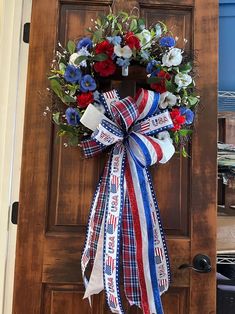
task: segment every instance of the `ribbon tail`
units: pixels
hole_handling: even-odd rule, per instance
[[[158,280],[155,262],[154,247],[154,236],[150,205],[149,204],[149,195],[145,177],[145,169],[138,165],[132,158],[130,154],[128,154],[127,178],[128,188],[130,194],[130,199],[133,211],[135,234],[136,238],[138,261],[138,269],[139,273],[142,303],[143,313],[162,314],[163,310],[159,291]]]
[[[170,266],[170,262],[169,260],[167,246],[163,228],[160,215],[158,204],[155,192],[153,186],[151,175],[148,169],[146,169],[146,182],[148,182],[147,187],[150,200],[151,213],[154,233],[154,248],[155,258],[158,276],[158,279],[160,294],[162,294],[168,290],[171,279]]]
[[[131,208],[128,193],[126,193],[125,203],[123,211],[122,228],[122,250],[123,264],[124,284],[124,288],[125,294],[130,306],[135,305],[141,308],[141,299],[139,283],[138,269],[137,265],[136,248],[136,244],[134,232],[133,220],[131,212]]]
[[[89,281],[85,275],[85,271],[90,261],[93,266],[96,255],[98,243],[100,237],[101,231],[102,222],[104,218],[104,212],[106,205],[106,199],[104,196],[107,194],[108,176],[110,165],[110,158],[106,165],[102,176],[97,187],[93,200],[90,211],[88,222],[87,233],[84,248],[81,259],[82,276],[83,278],[85,288],[86,290],[89,284]],[[101,275],[102,273],[102,266],[101,268]]]
[[[83,299],[87,298],[91,299],[90,298],[93,294],[97,294],[101,292],[104,288],[103,277],[103,267],[102,269],[103,261],[103,249],[104,229],[104,218],[103,220],[99,237],[97,249],[95,258],[94,263],[89,281]]]
[[[119,267],[120,249],[122,214],[124,202],[124,173],[125,157],[126,155],[124,147],[121,142],[115,145],[115,146],[111,154],[111,161],[109,181],[109,189],[107,195],[107,200],[104,233],[104,242],[103,267],[104,283],[107,303],[112,313],[124,314],[124,312],[121,301],[119,282]]]

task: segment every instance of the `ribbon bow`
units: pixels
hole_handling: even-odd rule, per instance
[[[120,295],[120,262],[121,256],[124,279],[124,291],[130,305],[134,304],[142,308],[144,314],[163,313],[160,295],[168,289],[170,277],[168,256],[156,198],[148,169],[149,166],[157,162],[164,163],[168,161],[174,153],[174,147],[168,133],[164,130],[172,128],[173,124],[168,111],[160,112],[158,106],[159,94],[152,91],[141,89],[134,99],[127,97],[121,100],[116,89],[102,94],[101,99],[106,111],[106,116],[102,115],[96,108],[90,105],[82,117],[81,122],[94,131],[90,138],[82,143],[85,157],[92,157],[98,154],[112,144],[111,153],[97,188],[90,211],[87,235],[81,261],[83,277],[86,289],[84,297],[89,297],[105,289],[107,302],[111,311],[115,313],[124,313]],[[89,261],[91,262],[92,271],[88,282],[85,274]],[[154,137],[158,133],[158,138]]]

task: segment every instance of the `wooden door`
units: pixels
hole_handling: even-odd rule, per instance
[[[103,0],[96,1],[74,0],[34,0],[33,4],[25,123],[19,222],[18,229],[13,313],[18,314],[84,314],[88,313],[99,314],[109,313],[102,294],[93,298],[91,310],[87,301],[82,300],[84,291],[81,277],[80,258],[83,245],[89,208],[94,190],[103,168],[103,157],[85,161],[77,148],[65,148],[62,141],[58,144],[55,139],[55,129],[48,119],[43,117],[44,108],[51,102],[46,93],[47,81],[46,76],[58,40],[63,44],[69,39],[81,37],[90,23],[90,19],[108,10],[113,1]],[[128,9],[134,5],[138,5],[141,13],[149,23],[161,20],[166,21],[176,35],[189,40],[188,48],[196,51],[198,66],[197,84],[202,98],[192,142],[191,158],[185,159],[176,155],[168,164],[154,167],[154,180],[168,243],[173,277],[170,290],[163,298],[165,313],[170,314],[201,314],[215,313],[215,277],[216,175],[216,133],[217,123],[216,114],[217,98],[217,0],[161,0],[125,1],[115,1],[116,8]],[[182,270],[177,269],[181,264],[191,263],[194,256],[199,253],[207,254],[211,259],[213,270],[208,274],[200,274],[188,269]],[[124,94],[134,93],[125,86],[135,86],[134,80],[121,86],[117,81],[109,84],[118,84]],[[126,313],[142,313],[137,308],[129,308],[126,303]]]

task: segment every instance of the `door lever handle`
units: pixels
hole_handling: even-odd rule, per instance
[[[180,265],[178,269],[182,269],[189,268],[197,272],[202,273],[208,273],[212,270],[210,258],[206,255],[202,254],[197,254],[193,259],[192,265],[188,264],[184,264]]]

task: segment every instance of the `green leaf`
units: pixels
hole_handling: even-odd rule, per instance
[[[74,42],[74,41],[69,40],[67,46],[69,53],[72,54],[75,52],[76,46]]]
[[[188,153],[186,151],[185,147],[182,147],[182,151],[180,152],[182,152],[182,156],[186,158],[189,157]]]
[[[192,66],[190,62],[189,62],[185,64],[184,64],[179,67],[180,72],[185,74],[189,73],[192,69]]]
[[[68,144],[71,146],[78,146],[79,142],[79,137],[78,139],[77,135],[73,135],[69,136],[68,140]]]
[[[113,37],[114,36],[117,36],[119,34],[119,30],[116,30],[112,32]]]
[[[65,124],[60,123],[59,125],[60,129],[69,133],[76,135],[76,129],[72,126]]]
[[[63,72],[63,75],[66,69],[66,65],[64,63],[60,63],[59,66],[59,68],[62,74]]]
[[[75,101],[77,100],[72,97],[68,95],[66,95],[63,97],[63,101],[66,103],[72,103],[77,102]]]
[[[132,19],[130,25],[130,31],[135,32],[136,31],[138,27],[137,20],[136,19]]]
[[[60,130],[57,132],[57,134],[60,138],[61,137],[65,135],[66,135],[66,131]]]
[[[120,32],[122,32],[122,25],[119,23],[117,23],[117,27]]]
[[[138,28],[141,32],[145,27],[145,20],[140,18],[140,19],[137,20],[138,26]]]
[[[191,106],[195,106],[199,101],[199,98],[195,96],[192,96],[192,95],[188,97],[188,100]]]
[[[56,79],[51,79],[50,82],[51,89],[53,90],[58,97],[62,99],[63,97],[62,87],[61,86],[58,80]]]
[[[122,12],[119,13],[119,15],[122,19],[122,23],[126,22],[128,18],[128,13],[122,11]]]
[[[176,87],[175,86],[172,82],[173,81],[170,81],[166,80],[165,83],[167,91],[168,91],[172,93],[174,93],[176,91]]]
[[[86,56],[82,55],[82,56],[77,57],[75,61],[73,62],[77,65],[78,65],[83,61],[88,59],[88,56]]]
[[[101,27],[102,23],[99,17],[98,19],[97,17],[96,22],[99,27],[100,25]]]
[[[108,57],[105,53],[102,53],[95,55],[93,58],[94,61],[103,61],[108,59]]]
[[[177,145],[179,142],[179,135],[177,131],[174,133],[174,140]]]
[[[178,131],[181,136],[185,136],[190,135],[194,132],[193,131],[189,129],[181,129]]]
[[[53,114],[52,118],[53,116],[53,120],[58,126],[60,124],[60,120],[59,122],[60,118],[60,112],[53,113]]]
[[[148,85],[149,84],[156,83],[160,83],[162,79],[158,77],[148,77],[147,80]]]
[[[93,41],[96,43],[100,42],[102,38],[102,29],[100,29],[96,30],[93,34]]]

